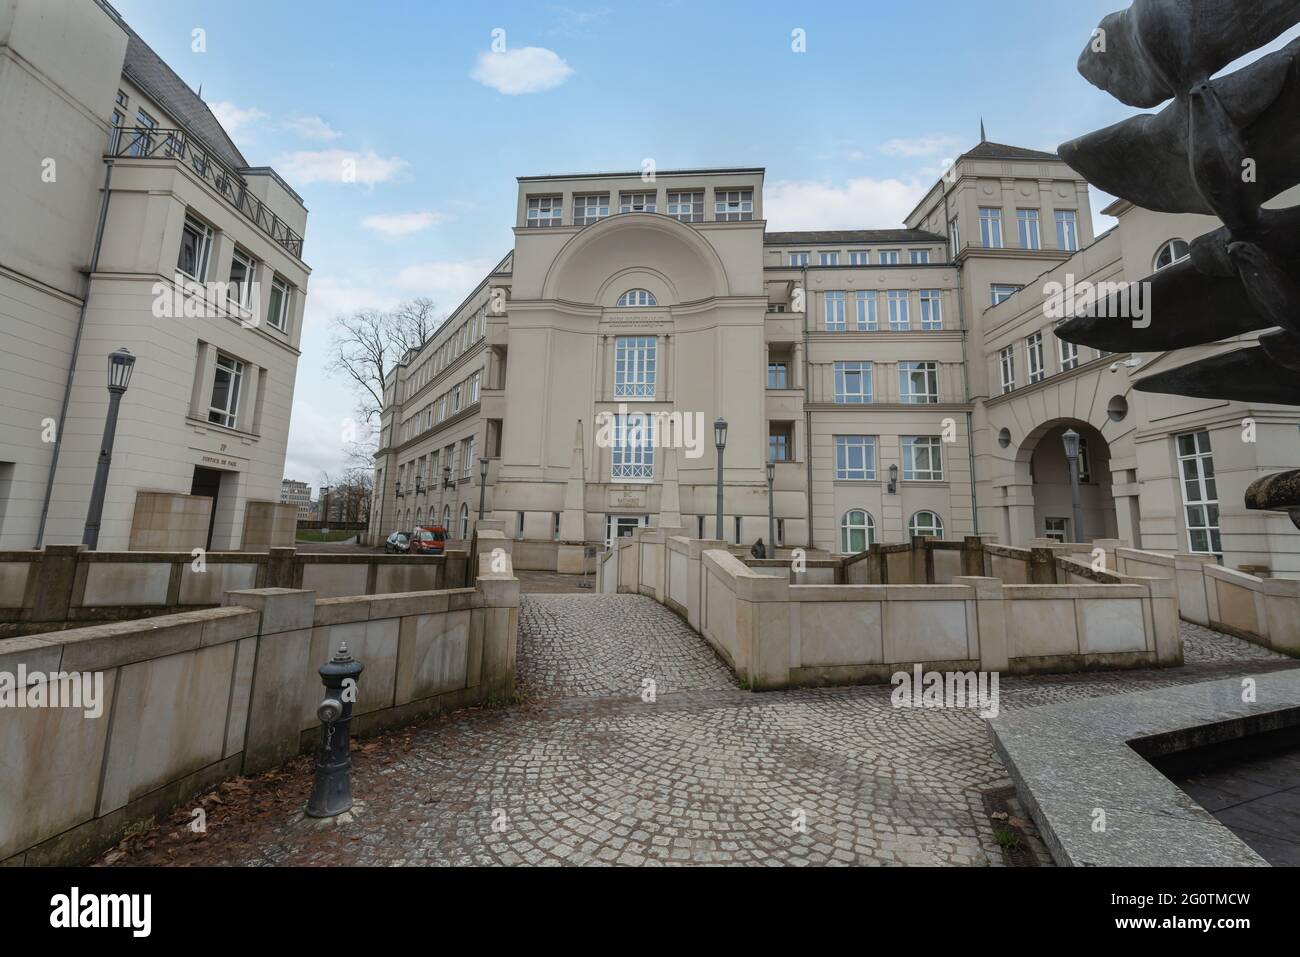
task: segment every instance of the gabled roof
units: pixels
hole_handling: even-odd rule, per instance
[[[765,232],[764,245],[845,244],[876,243],[943,243],[946,239],[926,230],[898,229],[879,230]]]
[[[246,169],[249,164],[207,105],[143,40],[120,16],[118,20],[129,36],[124,65],[124,73],[189,131],[201,138],[205,145],[222,160],[236,169]]]
[[[991,142],[984,141],[962,155],[962,159],[1015,160],[1030,161],[1063,162],[1058,154]]]

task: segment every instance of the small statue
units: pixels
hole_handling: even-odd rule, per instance
[[[766,558],[766,549],[763,541],[760,537],[751,548],[751,556],[756,559],[762,560]]]

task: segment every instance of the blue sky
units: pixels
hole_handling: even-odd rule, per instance
[[[302,194],[310,211],[304,256],[312,269],[286,476],[319,484],[323,470],[342,471],[341,424],[356,408],[345,382],[326,376],[330,316],[425,294],[450,311],[511,246],[517,175],[637,168],[649,157],[660,168],[754,164],[767,169],[766,212],[771,229],[896,227],[948,159],[977,143],[981,116],[991,140],[1044,150],[1133,112],[1089,85],[1074,69],[1077,56],[1102,16],[1123,5],[1121,0],[934,0],[924,3],[827,0],[801,5],[756,0],[715,2],[468,3],[425,0],[112,0],[129,23],[216,111],[252,164],[273,166]],[[357,182],[339,182],[344,158],[356,161]],[[490,56],[494,30],[504,30],[505,56]],[[806,53],[791,50],[795,29],[806,31]],[[206,52],[191,49],[194,29],[205,30]]]

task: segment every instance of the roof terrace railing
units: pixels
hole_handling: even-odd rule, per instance
[[[302,259],[303,238],[295,232],[264,203],[250,192],[244,178],[206,149],[185,131],[175,129],[119,126],[112,129],[105,155],[116,158],[168,158],[187,164],[234,207],[278,244],[297,258]]]

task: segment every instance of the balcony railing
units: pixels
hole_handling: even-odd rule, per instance
[[[187,164],[234,207],[275,242],[297,258],[302,258],[303,239],[276,215],[269,207],[250,192],[244,178],[181,130],[123,126],[112,128],[106,155],[113,157],[173,159]]]

